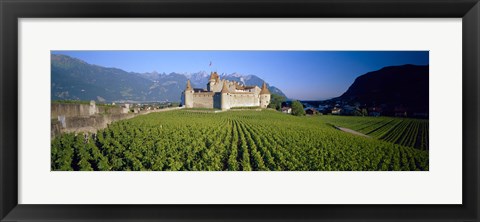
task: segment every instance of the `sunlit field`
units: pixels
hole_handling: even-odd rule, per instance
[[[256,111],[242,111],[216,113],[206,112],[174,111],[154,113],[116,122],[94,134],[65,134],[52,140],[51,153],[51,169],[58,171],[80,170],[127,171],[284,171],[401,171],[428,170],[429,163],[428,148],[428,120],[422,120],[382,117],[309,116],[297,117],[270,110]],[[338,130],[335,126],[345,127],[367,135],[360,136]]]

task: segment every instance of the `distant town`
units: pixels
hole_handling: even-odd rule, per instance
[[[370,116],[374,117],[385,116],[404,117],[417,118],[428,118],[428,112],[415,112],[409,111],[409,109],[401,105],[394,106],[392,107],[385,104],[380,105],[376,106],[368,106],[364,104],[357,103],[353,104],[338,100],[330,100],[326,101],[299,101],[302,103],[306,115],[329,115],[360,116]],[[284,113],[291,113],[291,101],[287,101],[282,103],[282,107],[281,111]]]

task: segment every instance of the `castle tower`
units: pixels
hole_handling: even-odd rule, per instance
[[[187,83],[186,88],[184,92],[184,98],[185,108],[193,108],[193,97],[194,91],[192,87],[191,86],[190,80],[187,80]]]
[[[271,94],[268,89],[265,82],[264,82],[261,89],[260,94],[260,107],[263,108],[267,108],[268,104],[270,103],[271,95]]]
[[[229,105],[229,99],[227,93],[229,93],[228,86],[227,88],[226,81],[223,82],[223,87],[221,91],[221,108],[222,110],[226,110],[230,108]]]
[[[209,82],[207,84],[207,91],[213,91],[213,85],[215,85],[215,84],[219,78],[218,74],[216,72],[212,72],[210,78],[209,77]]]

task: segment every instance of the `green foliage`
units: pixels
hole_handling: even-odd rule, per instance
[[[364,109],[357,109],[353,112],[353,116],[368,116],[368,112],[367,109],[363,108]]]
[[[64,134],[52,140],[51,155],[51,169],[57,171],[80,170],[121,171],[243,171],[360,171],[373,170],[380,171],[403,170],[429,170],[429,156],[427,151],[399,145],[381,140],[353,135],[335,129],[328,123],[363,124],[366,131],[369,125],[379,126],[378,119],[395,125],[396,118],[350,117],[323,116],[317,117],[296,117],[273,111],[252,111],[209,113],[178,110],[174,111],[154,113],[112,123],[107,128],[98,131],[96,135],[72,134]],[[396,139],[406,144],[410,141],[401,136]],[[419,131],[406,133],[413,136],[416,132],[424,135]],[[372,123],[361,122],[362,118]],[[399,131],[396,135],[405,133],[405,131]],[[429,140],[420,139],[424,143]],[[419,129],[426,126],[421,124]],[[375,135],[375,131],[368,135]]]
[[[286,97],[276,94],[271,94],[271,97],[270,102],[268,106],[268,108],[277,109],[275,110],[281,111],[281,104],[286,101]]]
[[[292,102],[292,115],[299,116],[303,116],[305,115],[305,111],[302,104],[299,101],[295,100],[293,101]]]
[[[368,112],[367,109],[364,108],[361,110],[362,116],[368,116]]]

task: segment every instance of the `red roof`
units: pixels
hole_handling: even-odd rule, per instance
[[[186,90],[192,90],[191,84],[189,79],[188,78],[187,83]]]
[[[221,92],[224,93],[228,93],[229,92],[228,88],[226,84],[226,80],[225,82],[224,80],[223,85]]]
[[[270,94],[270,93],[267,87],[265,81],[262,86],[262,88],[260,92],[260,94]]]

